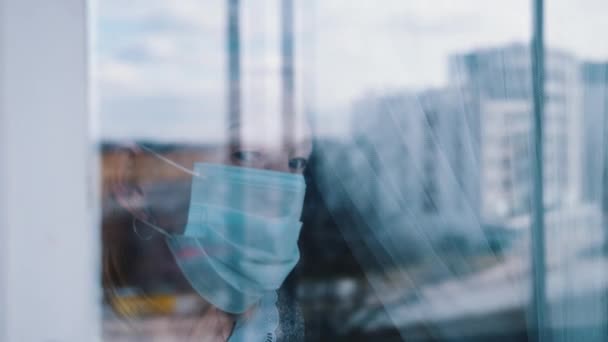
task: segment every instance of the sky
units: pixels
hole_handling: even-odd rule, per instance
[[[446,81],[446,62],[449,55],[483,47],[530,41],[531,33],[531,5],[528,0],[499,1],[495,0],[386,0],[380,1],[358,0],[295,0],[296,86],[299,113],[311,113],[317,134],[339,134],[346,131],[351,104],[363,94],[403,89],[416,90],[444,85]],[[173,142],[211,142],[223,138],[226,105],[225,0],[98,0],[94,33],[94,79],[98,93],[100,131],[103,139],[150,139]],[[243,108],[249,113],[277,112],[280,98],[279,0],[242,0]],[[608,2],[604,0],[553,0],[546,2],[546,39],[549,46],[567,50],[584,59],[608,60],[608,42],[596,33],[608,32]]]

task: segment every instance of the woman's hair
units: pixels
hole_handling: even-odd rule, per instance
[[[113,184],[105,184],[116,181],[118,168],[108,155],[104,155],[104,215],[102,223],[102,281],[104,300],[118,317],[125,321],[136,332],[138,328],[136,323],[143,317],[153,315],[172,315],[176,306],[176,295],[192,291],[184,278],[163,274],[151,277],[150,273],[163,272],[161,267],[155,267],[157,262],[174,262],[163,239],[159,236],[146,241],[136,233],[135,225],[143,223],[135,221],[135,216],[126,208],[121,205],[117,195],[112,190]],[[201,300],[202,305],[191,314],[197,318],[190,329],[191,334],[198,330],[197,325],[210,311],[219,311]],[[127,153],[130,158],[137,158],[129,148],[104,148],[101,153]],[[217,327],[209,329],[205,334],[222,334],[222,323],[218,317]],[[166,288],[161,287],[159,283],[165,283]],[[226,316],[232,318],[231,314]]]

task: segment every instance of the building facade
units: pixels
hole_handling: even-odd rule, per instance
[[[532,99],[531,63],[529,47],[515,44],[503,47],[479,50],[450,56],[448,86],[416,93],[400,92],[363,97],[353,107],[352,133],[355,141],[373,165],[377,177],[389,180],[397,188],[404,203],[417,215],[447,217],[469,213],[480,222],[505,222],[511,218],[529,215],[532,189],[530,143],[533,104]],[[559,50],[548,50],[546,68],[544,128],[544,194],[545,206],[548,210],[580,202],[583,182],[583,91],[580,64],[576,58]],[[372,202],[382,203],[382,194],[377,194]]]
[[[605,158],[605,152],[604,146],[606,142],[604,137],[606,130],[606,116],[608,113],[608,63],[594,63],[588,62],[582,64],[581,69],[583,89],[584,150],[582,155],[583,159],[583,168],[584,172],[582,188],[582,195],[584,200],[588,202],[598,202],[601,198],[603,162]]]
[[[454,89],[442,88],[416,93],[398,92],[380,95],[369,95],[361,100],[354,106],[352,132],[357,149],[363,153],[374,169],[375,177],[387,181],[398,194],[401,205],[397,210],[406,209],[410,215],[420,219],[431,219],[435,218],[448,219],[463,215],[474,220],[477,215],[479,202],[477,186],[471,179],[475,179],[478,168],[474,150],[475,143],[471,140],[470,127],[463,96]],[[376,192],[370,200],[381,208],[392,207],[384,202],[387,196],[382,192]]]
[[[531,201],[531,174],[530,137],[532,117],[532,77],[530,51],[527,45],[516,44],[504,47],[479,50],[452,56],[449,63],[450,84],[471,95],[470,115],[475,123],[473,135],[477,138],[479,162],[480,216],[487,220],[501,220],[529,213]],[[573,56],[558,50],[548,50],[546,56],[544,130],[543,144],[544,158],[544,199],[546,208],[553,208],[580,201],[581,194],[582,114],[581,86],[579,63]]]

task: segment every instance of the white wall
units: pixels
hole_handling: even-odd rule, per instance
[[[96,217],[97,201],[95,157],[89,126],[87,54],[87,1],[71,0],[0,0],[0,341],[99,341],[100,304],[98,246],[100,242]]]

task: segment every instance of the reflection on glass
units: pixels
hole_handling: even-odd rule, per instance
[[[104,135],[104,285],[107,307],[104,326],[107,340],[138,338],[177,340],[218,332],[217,340],[229,340],[240,313],[227,315],[194,290],[159,233],[146,222],[177,235],[187,229],[194,169],[201,162],[305,175],[306,187],[299,238],[300,261],[279,290],[280,340],[436,340],[447,341],[524,340],[534,337],[531,303],[533,281],[531,227],[534,202],[532,114],[534,93],[531,42],[532,20],[530,1],[519,0],[501,4],[478,1],[389,1],[380,6],[364,0],[327,2],[220,0],[208,2],[135,1],[120,11],[115,0],[102,3],[98,52]],[[572,21],[566,33],[559,19],[572,12],[599,22],[595,14],[608,12],[608,5],[586,0],[575,6],[558,0],[546,9],[545,91],[542,140],[546,261],[542,279],[546,281],[546,324],[552,340],[604,340],[608,283],[605,254],[606,162],[604,149],[608,53],[579,28],[585,23]],[[260,194],[254,189],[241,196],[243,207],[261,209],[261,218],[279,213],[288,196]],[[224,201],[223,183],[209,185],[209,201]],[[254,228],[241,234],[244,242],[261,238]],[[203,317],[219,318],[217,327]],[[126,317],[130,327],[121,324]]]

